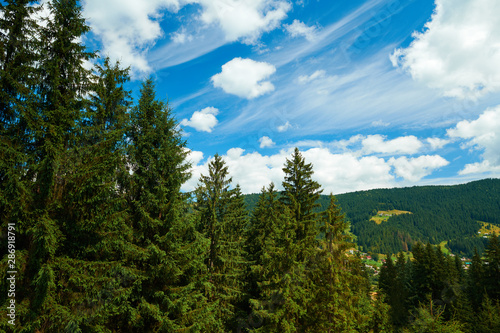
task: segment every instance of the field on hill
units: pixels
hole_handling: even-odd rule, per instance
[[[386,221],[391,217],[396,215],[407,214],[412,214],[411,212],[407,211],[392,209],[394,210],[382,211],[377,211],[377,214],[370,219],[370,220],[375,222],[377,224],[381,224],[381,223]]]
[[[480,230],[479,228],[478,234],[483,235],[487,235],[494,232],[495,233],[498,235],[500,235],[500,227],[496,225],[490,223],[479,221],[478,221],[481,225]]]

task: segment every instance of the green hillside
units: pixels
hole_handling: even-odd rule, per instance
[[[472,256],[474,246],[482,253],[486,240],[479,232],[484,222],[494,226],[500,226],[500,179],[485,179],[464,184],[448,186],[419,186],[404,188],[380,189],[361,191],[337,195],[338,201],[351,224],[353,233],[358,237],[357,242],[366,251],[381,253],[396,253],[402,250],[410,250],[413,243],[418,240],[435,244],[447,241],[447,247],[454,253]],[[383,224],[378,224],[371,220],[380,211],[389,211],[396,210],[407,211],[413,213],[390,216]],[[254,194],[245,196],[247,206],[251,211],[259,195]],[[326,209],[328,202],[328,195],[324,195],[319,198],[320,210]]]

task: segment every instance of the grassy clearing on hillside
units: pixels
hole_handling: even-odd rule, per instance
[[[395,210],[383,211],[378,211],[376,216],[373,216],[370,220],[375,222],[376,224],[380,224],[383,222],[387,221],[391,216],[395,215],[408,214],[412,214],[411,212],[407,211],[398,210],[394,209]]]
[[[498,235],[500,235],[500,227],[496,225],[494,225],[490,223],[479,221],[477,221],[481,224],[481,228],[479,230],[479,234],[482,236],[488,234],[492,234],[490,233],[494,232]]]
[[[446,246],[448,242],[449,241],[442,241],[439,245],[440,248],[443,253],[448,255],[449,253],[450,255],[450,252],[448,248],[446,248]]]

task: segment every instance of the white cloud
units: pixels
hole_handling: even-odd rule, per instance
[[[285,29],[289,32],[292,37],[297,37],[301,36],[305,37],[308,41],[314,40],[315,36],[316,28],[315,26],[308,26],[302,22],[298,20],[295,19],[292,24],[288,25],[284,25]]]
[[[216,24],[224,31],[227,41],[232,41],[241,40],[246,43],[250,44],[254,44],[263,33],[270,31],[278,27],[283,19],[287,17],[287,12],[291,9],[291,5],[287,1],[277,0],[197,0],[203,8],[200,19],[207,24]]]
[[[155,65],[170,66],[187,61],[212,50],[226,43],[239,40],[249,44],[255,44],[263,33],[271,31],[278,28],[292,6],[287,0],[151,0],[145,1],[122,0],[84,0],[83,5],[83,15],[92,28],[92,32],[101,40],[103,53],[109,56],[114,60],[119,60],[125,65],[130,65],[134,72],[148,72],[152,70],[148,60],[152,60]],[[165,11],[175,12],[187,5],[196,5],[200,7],[194,16],[184,18],[180,31],[171,34],[172,43],[168,43],[152,55],[146,55],[148,51],[164,34],[160,22]],[[169,46],[177,46],[196,40],[196,45],[183,48],[181,53]]]
[[[464,169],[463,169],[459,171],[459,175],[480,174],[485,173],[496,172],[500,172],[500,166],[498,165],[491,165],[489,161],[487,160],[483,160],[485,161],[468,164],[465,165]]]
[[[278,132],[284,132],[291,128],[292,126],[289,121],[286,121],[286,123],[277,127]]]
[[[316,80],[316,79],[325,77],[326,72],[323,70],[317,70],[312,74],[308,76],[309,75],[303,75],[299,76],[298,81],[298,82],[302,84],[310,82]]]
[[[181,29],[181,30],[171,34],[171,38],[174,43],[180,44],[184,44],[184,43],[193,41],[193,36],[187,33],[185,28]]]
[[[326,194],[331,192],[335,194],[367,189],[392,187],[417,181],[430,174],[436,169],[449,164],[445,159],[437,155],[429,156],[427,155],[409,159],[405,157],[386,159],[374,156],[359,156],[350,152],[344,153],[333,153],[326,148],[312,148],[301,152],[307,163],[312,163],[314,172],[313,179],[319,182]],[[273,181],[280,189],[284,176],[282,169],[286,159],[291,157],[294,148],[282,150],[278,153],[270,156],[262,155],[257,152],[247,153],[242,148],[231,148],[222,156],[227,164],[230,175],[233,179],[233,185],[240,184],[243,193],[258,193],[262,187],[268,185]],[[184,186],[182,190],[193,190],[201,174],[207,174],[208,164],[213,158],[209,158],[205,163],[192,166],[193,178]],[[394,174],[405,179],[402,181],[397,181]]]
[[[421,149],[423,145],[417,137],[411,135],[409,136],[399,137],[391,140],[387,140],[384,136],[376,134],[378,135],[369,135],[362,139],[362,144],[364,153],[368,154],[372,153],[395,154],[415,154]]]
[[[236,95],[243,98],[252,99],[272,91],[274,90],[273,84],[269,81],[264,81],[268,78],[276,71],[276,68],[271,64],[264,62],[259,62],[249,59],[244,59],[237,57],[222,66],[222,72],[212,76],[211,80],[214,86],[221,88],[227,93]]]
[[[298,77],[305,74],[310,75],[319,69],[332,68],[336,66],[335,56],[323,56],[313,59],[321,63],[321,67],[317,69],[317,63],[299,62],[296,66],[281,68],[276,78],[278,88],[274,93],[242,106],[239,110],[239,116],[228,120],[220,129],[228,134],[245,130],[257,130],[273,122],[277,126],[289,120],[293,125],[300,124],[301,135],[306,136],[331,133],[338,130],[344,131],[350,129],[368,127],[376,120],[390,121],[393,127],[403,126],[407,127],[430,126],[435,127],[450,119],[444,117],[450,110],[449,102],[445,101],[433,90],[427,88],[395,70],[387,61],[387,53],[391,48],[387,48],[380,54],[370,57],[361,64],[349,67],[335,75],[328,75],[323,78],[318,78],[310,84],[298,85]],[[280,62],[274,55],[269,58],[265,58],[267,62],[275,64]],[[276,113],[287,113],[277,121]]]
[[[450,140],[438,138],[427,138],[426,140],[430,146],[432,150],[440,149],[450,142]]]
[[[186,148],[188,154],[186,158],[187,162],[191,163],[193,165],[198,165],[203,159],[204,155],[203,152],[199,151],[193,151],[189,149]]]
[[[181,125],[195,128],[198,131],[211,132],[218,123],[216,116],[220,111],[216,108],[212,107],[208,107],[199,111],[195,111],[192,116],[190,120],[184,118],[180,123]]]
[[[461,171],[462,174],[471,173],[476,173],[490,171],[497,171],[500,164],[500,106],[488,109],[475,120],[471,121],[465,120],[458,123],[455,128],[447,129],[447,134],[452,138],[458,138],[467,140],[466,146],[483,151],[482,157],[483,162],[466,165],[464,170]]]
[[[49,0],[42,0],[33,6],[38,7],[39,11],[34,14],[33,17],[37,22],[37,24],[42,25],[40,26],[46,27],[47,23],[46,19],[51,18],[51,14],[49,6]]]
[[[201,169],[199,165],[202,160],[204,156],[203,152],[199,151],[193,151],[187,148],[186,149],[188,154],[185,160],[191,164],[191,170],[192,174],[191,178],[187,180],[187,182],[182,185],[181,189],[184,191],[190,191],[194,189],[197,185],[198,180],[201,174]]]
[[[325,146],[325,142],[324,142],[320,140],[303,140],[287,145],[290,147],[296,147],[300,148],[304,147],[311,148],[321,148]]]
[[[313,163],[314,177],[324,189],[324,194],[335,193],[340,193],[377,188],[392,187],[396,185],[393,174],[391,175],[391,167],[381,158],[373,156],[369,156],[359,157],[350,153],[334,154],[325,148],[312,148],[302,153],[307,162]]]
[[[262,148],[273,147],[275,144],[272,139],[267,136],[264,136],[259,139],[260,144],[260,148]]]
[[[500,90],[500,27],[498,16],[500,9],[500,2],[496,0],[481,0],[477,1],[463,0],[435,0],[436,6],[435,11],[422,33],[414,32],[414,40],[408,48],[395,50],[391,57],[393,64],[402,68],[411,74],[414,79],[434,88],[441,90],[445,96],[474,99],[479,97],[489,92],[496,92]]]
[[[352,150],[352,147],[351,149],[347,148],[357,144],[363,140],[364,136],[360,134],[356,134],[358,135],[351,136],[348,140],[344,139],[335,141],[330,144],[331,147],[337,150],[345,151],[346,150]]]
[[[124,0],[109,0],[105,1],[97,0],[85,0],[83,7],[83,15],[91,25],[93,33],[101,38],[103,45],[103,53],[115,60],[119,60],[125,65],[130,65],[135,70],[143,72],[147,72],[151,70],[145,56],[145,51],[159,38],[164,34],[159,23],[161,16],[161,11],[165,9],[175,11],[180,8],[180,2],[177,0],[154,0],[146,1]]]
[[[414,158],[408,158],[405,156],[397,158],[397,159],[393,157],[389,159],[388,163],[395,167],[395,173],[400,177],[412,182],[416,182],[420,180],[424,177],[431,174],[434,170],[449,164],[447,160],[442,157],[438,155],[425,155]]]
[[[372,127],[386,127],[390,125],[390,123],[387,123],[381,120],[375,120],[377,121],[373,121],[371,124]]]

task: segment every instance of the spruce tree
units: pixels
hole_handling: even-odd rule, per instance
[[[353,237],[349,230],[349,225],[336,202],[336,198],[332,195],[330,199],[330,204],[328,208],[321,216],[322,225],[321,230],[324,236],[307,272],[312,283],[309,291],[313,294],[311,301],[307,304],[308,310],[308,317],[307,326],[302,328],[309,332],[356,332],[367,331],[370,317],[371,306],[369,296],[369,284],[361,266],[361,262],[354,256],[348,254],[348,250],[354,248]]]
[[[478,312],[480,308],[483,298],[485,286],[484,283],[484,270],[481,259],[476,248],[474,254],[472,258],[471,263],[467,272],[466,285],[466,292],[470,301],[471,306],[474,312]]]
[[[131,121],[127,135],[129,142],[127,149],[126,162],[130,171],[122,176],[120,182],[126,198],[129,226],[133,230],[130,263],[139,270],[139,277],[134,286],[130,300],[133,309],[129,315],[132,319],[123,318],[123,327],[132,330],[153,331],[178,329],[181,313],[191,310],[189,305],[181,309],[178,301],[186,291],[189,281],[182,281],[186,256],[192,255],[196,258],[196,253],[182,252],[183,241],[191,237],[183,238],[179,233],[183,228],[178,224],[183,222],[181,218],[185,208],[185,197],[180,191],[180,187],[189,178],[188,165],[185,160],[187,152],[185,144],[171,110],[167,104],[156,99],[154,80],[148,78],[142,85],[138,102],[131,112]],[[192,237],[197,241],[197,234]]]
[[[380,272],[378,284],[379,284],[379,289],[389,297],[385,300],[389,301],[391,299],[392,289],[395,283],[396,277],[397,277],[396,270],[394,263],[390,254],[387,254],[385,262],[382,266]]]
[[[276,299],[282,299],[277,304],[276,308],[269,320],[273,323],[263,328],[265,330],[276,330],[288,332],[305,329],[307,325],[306,321],[307,305],[311,297],[312,282],[306,273],[318,244],[317,237],[319,233],[317,215],[314,210],[318,207],[317,200],[321,192],[320,185],[311,178],[313,174],[312,164],[307,164],[297,148],[296,148],[290,160],[286,160],[284,169],[285,178],[282,184],[284,189],[279,199],[291,214],[291,232],[286,232],[287,236],[283,240],[283,249],[281,261],[281,276],[277,278],[276,284],[281,292],[272,296]]]
[[[251,329],[260,328],[260,331],[268,332],[279,331],[291,331],[294,326],[294,307],[290,305],[293,301],[288,295],[289,289],[293,288],[290,274],[296,262],[294,241],[295,237],[292,215],[288,207],[279,201],[279,195],[272,182],[267,189],[263,188],[259,200],[250,220],[247,230],[247,250],[249,258],[250,268],[248,275],[250,294],[250,300],[251,314],[243,327]]]
[[[484,298],[481,308],[481,310],[478,314],[477,319],[473,326],[474,328],[474,332],[481,333],[492,333],[500,331],[500,302],[490,299],[487,294]]]
[[[264,273],[266,260],[275,253],[277,248],[283,227],[283,218],[282,214],[283,208],[282,204],[278,200],[278,194],[272,182],[267,189],[263,187],[256,206],[249,220],[248,226],[246,230],[246,249],[250,266],[249,276],[250,286],[250,297],[254,298],[258,298],[260,294],[258,283],[269,278],[269,275]]]
[[[56,281],[64,274],[61,268],[64,264],[62,248],[66,239],[65,228],[73,222],[64,203],[64,193],[69,191],[67,179],[76,172],[74,150],[80,133],[79,128],[85,103],[83,96],[87,91],[89,73],[81,64],[92,57],[77,40],[89,30],[81,17],[80,8],[76,1],[54,1],[48,4],[51,14],[43,27],[37,26],[29,17],[33,11],[26,1],[8,3],[6,20],[14,20],[5,55],[9,66],[19,66],[17,70],[9,67],[9,76],[2,76],[6,85],[5,92],[11,95],[2,108],[14,106],[10,115],[18,118],[10,123],[17,132],[19,152],[24,155],[19,171],[27,177],[23,187],[31,193],[27,196],[22,195],[24,217],[19,226],[20,235],[26,234],[26,243],[18,242],[19,260],[23,265],[18,277],[20,293],[16,296],[19,303],[19,325],[27,330],[45,329],[55,331],[64,329],[68,323],[71,312],[59,292],[63,284]],[[4,64],[3,69],[7,69],[8,65]],[[24,178],[17,175],[14,179]]]
[[[282,184],[284,189],[280,200],[293,212],[296,226],[295,234],[296,240],[300,249],[299,260],[305,260],[308,252],[314,248],[317,234],[318,234],[317,217],[315,210],[319,205],[317,202],[322,191],[319,184],[312,179],[313,171],[313,167],[311,163],[306,163],[299,150],[296,147],[290,159],[286,159],[284,170],[285,178]]]
[[[35,114],[36,109],[34,105],[35,95],[31,89],[36,79],[36,64],[39,59],[37,52],[37,44],[34,38],[39,27],[31,17],[36,11],[29,1],[5,1],[0,4],[0,228],[5,235],[14,228],[16,244],[16,264],[15,269],[7,269],[8,257],[4,251],[1,263],[0,304],[4,304],[7,299],[7,271],[18,270],[16,285],[17,312],[20,318],[22,313],[28,311],[26,302],[21,304],[20,300],[25,300],[31,292],[31,281],[24,277],[24,267],[28,258],[27,250],[30,243],[30,237],[28,231],[31,225],[33,212],[32,206],[33,200],[32,180],[35,174],[34,169],[35,160],[33,139]],[[0,325],[2,329],[7,329],[6,318],[6,307],[2,307]],[[3,249],[7,249],[7,237],[0,239],[0,245]],[[8,231],[8,223],[12,223]]]
[[[208,174],[200,177],[199,184],[195,191],[196,197],[196,208],[199,213],[199,230],[210,242],[209,248],[206,259],[207,273],[206,279],[207,297],[207,309],[214,311],[205,326],[205,330],[217,332],[236,328],[239,314],[239,306],[245,297],[243,283],[244,279],[245,255],[243,251],[243,231],[246,224],[246,213],[243,208],[243,203],[239,187],[231,189],[230,185],[232,180],[229,176],[228,169],[223,159],[217,153],[209,164]]]
[[[392,293],[393,293],[392,298],[393,302],[391,306],[391,314],[393,319],[393,323],[399,327],[403,326],[407,323],[409,315],[408,308],[408,299],[409,293],[408,289],[409,277],[409,266],[406,260],[405,254],[401,251],[398,255],[395,265],[396,274],[396,278],[394,282],[394,287]]]
[[[484,280],[486,292],[488,296],[493,302],[500,301],[500,243],[499,238],[496,233],[492,233],[489,238],[487,247],[486,247],[484,255],[485,255],[484,266]]]

